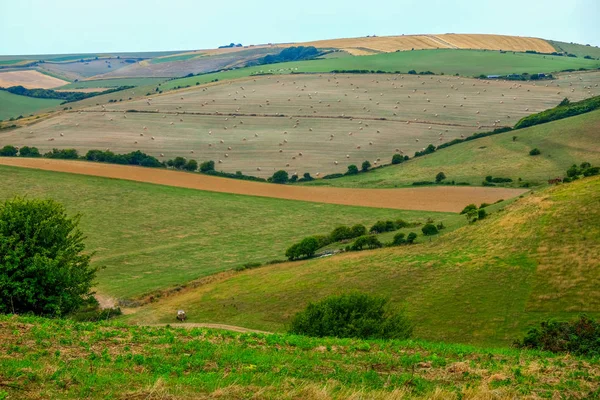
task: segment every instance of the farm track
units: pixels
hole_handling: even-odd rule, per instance
[[[216,192],[312,202],[365,207],[446,212],[459,212],[469,203],[493,203],[501,199],[508,199],[524,193],[528,190],[502,188],[445,186],[397,189],[365,189],[318,187],[307,187],[291,185],[279,185],[246,181],[168,170],[67,160],[12,158],[0,158],[1,165],[36,169],[135,181],[170,186]]]
[[[502,126],[484,125],[475,126],[467,124],[444,123],[425,120],[418,120],[418,121],[402,119],[393,119],[377,117],[369,117],[337,116],[289,114],[268,114],[246,113],[221,113],[217,114],[208,112],[191,112],[187,111],[183,112],[161,112],[142,110],[137,110],[133,113],[140,114],[151,114],[164,115],[164,114],[177,116],[182,115],[213,116],[233,116],[250,117],[285,118],[328,119],[339,119],[350,120],[357,119],[361,120],[378,121],[394,122],[406,124],[408,122],[416,124],[421,124],[441,126],[447,126],[473,128],[474,129],[480,127],[493,129],[502,128]],[[117,110],[97,110],[85,109],[86,113],[96,112],[97,113],[109,113],[123,114],[123,111]],[[76,113],[80,111],[76,110],[74,111],[68,111],[68,113]]]

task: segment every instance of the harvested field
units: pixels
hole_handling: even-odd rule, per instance
[[[128,66],[136,62],[136,60],[130,59],[118,59],[107,59],[89,60],[81,61],[79,60],[71,62],[49,63],[40,64],[39,68],[61,76],[64,76],[72,80],[86,78],[111,72]]]
[[[0,134],[0,145],[35,146],[44,152],[55,148],[75,148],[83,153],[91,149],[109,149],[121,153],[140,150],[162,159],[186,156],[200,161],[215,160],[218,170],[268,177],[280,169],[301,175],[306,172],[319,177],[333,173],[345,173],[349,164],[359,165],[367,159],[373,164],[388,164],[395,152],[411,156],[431,143],[436,145],[478,132],[488,131],[501,126],[511,126],[524,116],[553,107],[565,97],[576,100],[590,96],[598,90],[593,85],[600,81],[600,72],[583,74],[572,74],[570,81],[560,80],[537,82],[517,82],[487,81],[447,76],[381,75],[374,74],[348,75],[317,74],[257,77],[196,87],[137,100],[111,103],[103,107],[95,106],[76,112],[63,113],[29,127]],[[139,89],[113,94],[117,98],[126,98]],[[99,101],[95,98],[87,100],[90,105]]]
[[[50,76],[46,75],[34,70],[26,70],[24,71],[18,71],[0,72],[0,87],[23,86],[26,88],[38,88],[49,89],[65,85],[69,82]]]
[[[526,37],[498,35],[474,34],[443,34],[439,35],[412,35],[334,39],[288,44],[293,45],[314,46],[320,48],[338,48],[355,55],[364,55],[366,50],[372,50],[376,52],[392,52],[399,51],[443,48],[466,49],[483,49],[517,51],[523,52],[529,50],[546,53],[556,51],[553,46],[543,39]]]
[[[333,204],[395,209],[449,212],[459,212],[469,203],[493,203],[498,200],[512,198],[526,192],[522,189],[505,189],[481,187],[434,187],[402,189],[356,189],[309,187],[280,185],[243,181],[175,171],[76,161],[17,158],[0,158],[0,164],[4,165],[121,179],[216,192]]]

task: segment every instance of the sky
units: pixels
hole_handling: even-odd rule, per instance
[[[237,0],[217,1],[187,0],[0,0],[0,55],[86,53],[207,49],[230,43],[253,44],[295,42],[347,37],[440,33],[481,33],[529,36],[600,46],[600,0],[504,0],[500,1],[476,0],[389,0],[367,1],[312,0],[290,1]]]

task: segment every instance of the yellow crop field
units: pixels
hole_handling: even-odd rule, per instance
[[[50,76],[46,75],[34,70],[27,70],[23,71],[18,71],[0,72],[0,87],[22,86],[26,88],[39,88],[48,89],[62,86],[69,83],[69,82]]]

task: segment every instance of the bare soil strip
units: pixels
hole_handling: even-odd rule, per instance
[[[290,185],[281,185],[237,180],[169,170],[65,160],[14,158],[0,158],[0,164],[4,165],[128,180],[208,191],[324,203],[344,205],[394,209],[451,212],[459,212],[468,204],[492,203],[500,199],[509,199],[527,191],[522,189],[515,189],[480,187],[451,187],[447,186],[395,189],[360,189],[320,187],[306,187]]]

